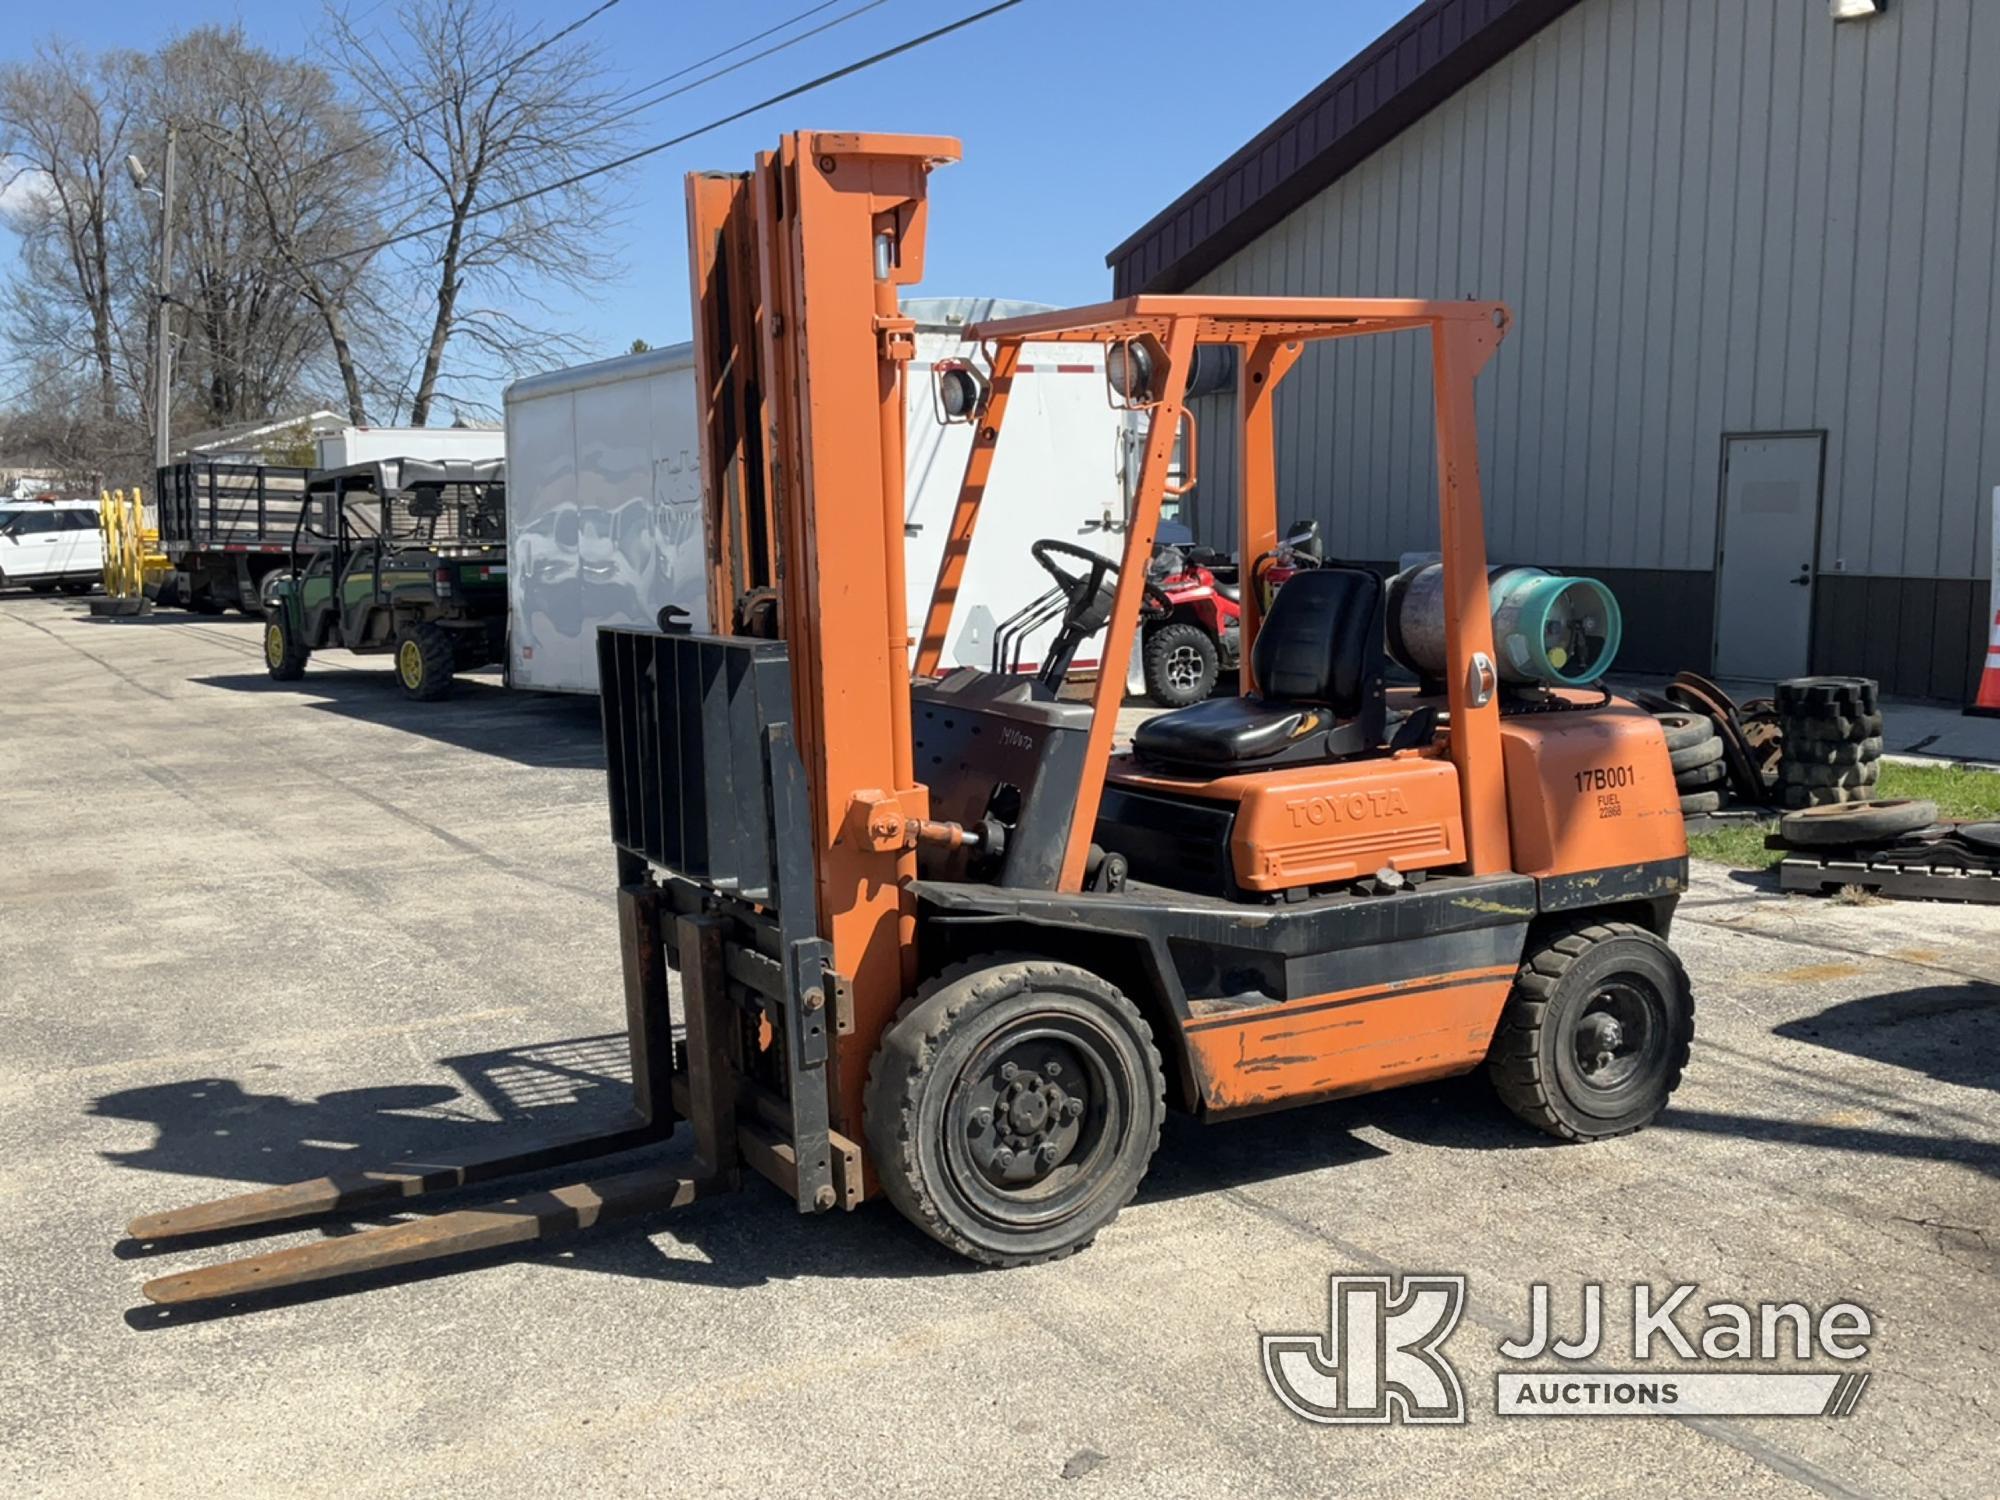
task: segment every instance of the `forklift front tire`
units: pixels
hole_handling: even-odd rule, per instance
[[[985,1265],[1011,1267],[1058,1259],[1086,1247],[1132,1198],[1157,1147],[1164,1113],[1164,1079],[1154,1039],[1139,1011],[1117,988],[1081,968],[1046,960],[986,957],[945,970],[903,1005],[874,1059],[864,1100],[868,1149],[887,1197],[917,1226],[954,1252]]]
[[[1497,1093],[1516,1116],[1567,1141],[1600,1139],[1636,1131],[1655,1120],[1680,1082],[1690,1054],[1695,1007],[1687,975],[1675,953],[1653,933],[1630,923],[1608,922],[1565,931],[1530,953],[1519,972],[1489,1052],[1488,1069]]]
[[[451,633],[431,623],[421,623],[397,633],[395,659],[398,682],[407,697],[422,701],[435,701],[449,694],[456,665],[456,650]]]
[[[265,654],[269,676],[276,681],[295,681],[303,676],[311,652],[297,636],[283,609],[277,609],[267,617],[265,632]]]

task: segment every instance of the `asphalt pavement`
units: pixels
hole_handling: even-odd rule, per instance
[[[1174,1119],[1139,1200],[1083,1255],[1028,1271],[978,1271],[952,1259],[881,1206],[807,1220],[762,1184],[655,1221],[483,1259],[471,1267],[207,1317],[162,1314],[137,1294],[147,1276],[220,1258],[222,1247],[157,1258],[120,1240],[128,1217],[231,1190],[592,1126],[623,1109],[626,1079],[613,879],[594,704],[506,693],[488,674],[441,704],[404,703],[380,664],[327,653],[294,685],[266,681],[254,622],[237,616],[91,620],[79,602],[4,594],[0,615],[0,1493],[29,1495],[436,1494],[1320,1496],[1982,1496],[1998,1490],[2000,1303],[2000,912],[1986,908],[1782,897],[1767,879],[1700,866],[1674,932],[1699,998],[1698,1041],[1686,1083],[1658,1127],[1596,1147],[1557,1146],[1515,1123],[1478,1077],[1211,1127]],[[1709,1301],[1857,1303],[1872,1315],[1863,1398],[1848,1417],[1499,1417],[1500,1342],[1527,1330],[1528,1286],[1541,1280],[1569,1326],[1585,1281],[1605,1286],[1604,1369],[1631,1369],[1629,1287],[1699,1283],[1682,1324],[1698,1335]],[[1464,1274],[1466,1312],[1445,1346],[1470,1408],[1464,1425],[1316,1425],[1281,1406],[1263,1373],[1260,1334],[1326,1330],[1330,1275]]]

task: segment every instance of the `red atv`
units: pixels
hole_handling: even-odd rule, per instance
[[[1144,626],[1142,657],[1147,697],[1165,707],[1182,707],[1212,695],[1223,672],[1236,672],[1239,661],[1241,603],[1238,566],[1233,559],[1207,548],[1188,544],[1157,545],[1148,572],[1150,610]],[[1315,548],[1316,522],[1293,527],[1277,548],[1256,558],[1251,570],[1266,609],[1276,588],[1295,572],[1321,564]]]

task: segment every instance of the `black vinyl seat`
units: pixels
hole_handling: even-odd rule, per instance
[[[1169,770],[1211,771],[1327,761],[1370,753],[1380,748],[1386,725],[1384,694],[1383,582],[1376,574],[1361,568],[1329,567],[1294,574],[1278,591],[1252,647],[1252,666],[1260,692],[1254,697],[1215,698],[1149,719],[1134,734],[1133,749],[1141,760]]]
[[[1217,579],[1214,585],[1216,592],[1222,597],[1231,602],[1240,603],[1240,584],[1234,580]]]

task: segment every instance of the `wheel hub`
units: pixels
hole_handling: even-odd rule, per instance
[[[1039,1041],[1015,1046],[972,1083],[961,1105],[965,1137],[974,1163],[990,1182],[1012,1192],[1034,1187],[1076,1155],[1087,1105],[1085,1071],[1077,1059],[1064,1060],[1062,1044]]]
[[[1629,983],[1615,982],[1597,990],[1578,1017],[1570,1033],[1576,1067],[1585,1086],[1608,1091],[1625,1086],[1640,1069],[1653,1035],[1653,1014],[1645,996]]]
[[[1192,646],[1182,645],[1173,648],[1168,655],[1166,674],[1170,683],[1177,688],[1191,688],[1197,684],[1201,675],[1201,662],[1199,654]]]

